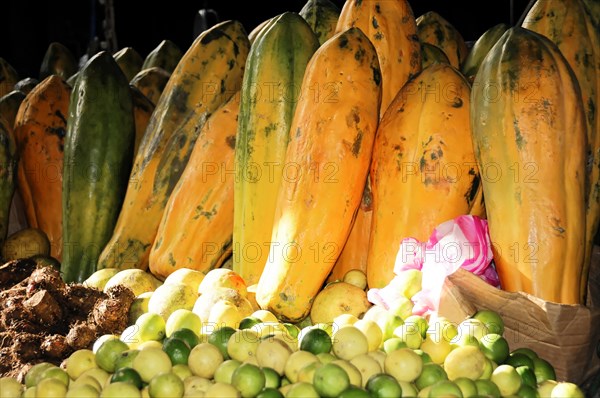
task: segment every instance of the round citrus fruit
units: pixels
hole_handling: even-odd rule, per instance
[[[187,343],[182,340],[175,338],[168,338],[163,341],[162,348],[168,355],[173,365],[187,365],[189,357],[191,350]]]
[[[143,386],[143,382],[138,372],[131,368],[122,368],[113,373],[110,379],[110,383],[119,382],[125,382],[130,383],[134,385],[140,390]]]
[[[380,373],[370,377],[366,384],[366,388],[370,393],[373,398],[396,397],[402,397],[402,390],[400,385],[398,381],[393,377],[389,375],[384,373]]]

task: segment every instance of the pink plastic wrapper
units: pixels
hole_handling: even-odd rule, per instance
[[[476,216],[464,215],[440,224],[434,231],[427,242],[421,242],[413,238],[406,238],[401,242],[394,269],[396,276],[407,269],[418,269],[422,271],[422,290],[412,297],[414,304],[413,313],[421,315],[436,313],[439,307],[440,296],[446,277],[461,267],[480,277],[489,284],[499,288],[500,284],[495,268],[491,265],[493,257],[489,235],[487,221]],[[367,294],[369,301],[387,308],[399,295],[394,278],[388,285],[380,289],[370,289]]]

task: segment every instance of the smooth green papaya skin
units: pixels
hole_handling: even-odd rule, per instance
[[[0,116],[0,248],[2,247],[8,230],[9,215],[11,203],[16,183],[17,161],[16,147],[12,133],[12,129],[4,119]]]
[[[131,81],[136,74],[141,71],[144,60],[136,50],[131,47],[125,47],[113,55],[115,60],[121,69],[128,81]]]
[[[61,271],[66,282],[82,282],[96,270],[98,256],[113,232],[127,186],[132,162],[135,131],[131,92],[128,81],[111,55],[106,52],[100,52],[89,60],[82,70],[75,84],[70,101],[64,152],[63,197],[63,260]]]
[[[501,23],[492,27],[482,34],[473,46],[471,50],[468,54],[461,68],[461,71],[466,78],[474,78],[479,68],[480,64],[493,46],[506,31],[509,27],[507,24]]]
[[[40,81],[51,75],[55,74],[66,80],[67,79],[77,72],[78,66],[77,60],[71,51],[61,43],[56,42],[52,42],[47,49],[40,68]]]

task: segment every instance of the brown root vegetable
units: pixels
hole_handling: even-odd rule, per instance
[[[66,337],[66,343],[74,350],[89,348],[93,343],[98,336],[96,328],[94,326],[84,322],[80,322],[71,327]]]
[[[52,294],[59,297],[63,296],[66,285],[60,276],[60,272],[52,267],[45,267],[43,268],[35,269],[31,274],[28,281],[27,292],[29,296],[33,295],[37,290],[47,290]]]
[[[36,262],[29,259],[20,259],[16,260],[10,261],[0,266],[0,290],[9,288],[19,283],[31,275],[36,266]]]
[[[47,290],[40,290],[23,302],[23,306],[27,309],[32,316],[34,321],[42,325],[48,326],[52,326],[62,319],[63,312],[59,304]]]
[[[72,348],[67,342],[67,337],[57,334],[45,337],[40,346],[41,351],[47,356],[52,358],[61,359],[66,358],[69,354],[73,352]]]

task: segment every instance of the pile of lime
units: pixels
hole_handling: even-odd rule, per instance
[[[26,374],[24,386],[13,379],[5,378],[0,381],[1,397],[75,397],[79,398],[96,397],[116,398],[139,397],[163,398],[192,397],[444,397],[585,397],[574,383],[557,381],[553,367],[530,349],[510,349],[503,335],[504,325],[500,316],[492,311],[480,311],[459,324],[453,324],[443,318],[428,319],[410,313],[411,306],[403,301],[386,310],[372,307],[362,319],[346,314],[338,316],[333,323],[312,325],[301,328],[293,324],[279,322],[270,311],[260,310],[243,319],[237,327],[201,324],[193,312],[185,310],[174,311],[167,320],[157,314],[146,313],[121,335],[103,335],[90,350],[77,350],[59,366],[48,363],[37,364]]]

